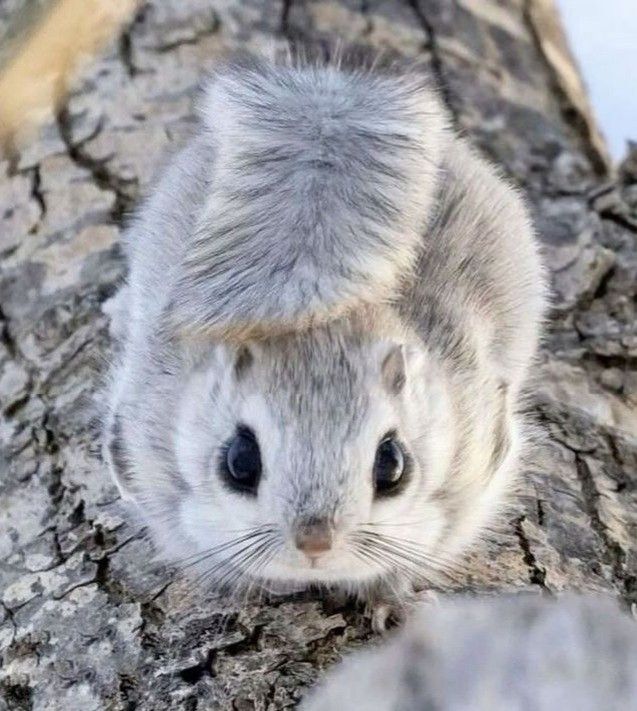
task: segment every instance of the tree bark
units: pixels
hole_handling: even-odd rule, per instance
[[[372,636],[359,608],[309,595],[247,605],[222,623],[220,602],[202,600],[178,575],[151,563],[151,546],[122,516],[116,494],[98,454],[99,376],[113,351],[101,305],[125,274],[117,239],[123,222],[166,152],[188,131],[193,96],[203,72],[223,50],[290,38],[334,37],[427,59],[457,124],[528,193],[553,281],[553,307],[529,406],[537,419],[540,436],[526,467],[519,497],[503,526],[468,560],[472,573],[458,581],[455,590],[493,593],[521,591],[549,594],[569,590],[596,590],[619,598],[629,607],[637,608],[637,151],[614,177],[551,3],[545,1],[391,0],[293,1],[155,0],[145,3],[129,27],[82,74],[60,112],[3,172],[0,193],[0,396],[1,409],[0,646],[2,653],[0,707],[22,709],[274,709],[291,707],[325,667]]]

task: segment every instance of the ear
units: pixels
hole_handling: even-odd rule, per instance
[[[258,350],[256,343],[252,343],[220,342],[215,349],[215,361],[220,372],[228,373],[237,382],[241,381],[248,373],[252,367]]]
[[[403,390],[406,382],[406,371],[405,348],[402,344],[392,344],[389,350],[384,356],[381,367],[381,375],[383,383],[386,389],[390,394],[397,395]]]
[[[110,426],[107,431],[105,441],[103,447],[103,456],[109,467],[111,474],[123,499],[130,501],[134,501],[134,495],[133,472],[127,457],[122,435],[122,426],[120,417],[116,414],[113,418]]]
[[[249,346],[242,344],[236,350],[234,355],[233,372],[236,380],[241,380],[252,366],[254,359],[254,354],[252,350]]]
[[[494,421],[493,450],[491,460],[491,471],[494,473],[504,460],[510,449],[511,445],[511,439],[509,429],[509,410],[508,383],[501,381],[497,387],[496,402],[496,410]]]

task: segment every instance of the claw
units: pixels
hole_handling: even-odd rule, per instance
[[[406,618],[420,606],[431,605],[438,605],[440,601],[439,595],[431,590],[416,590],[412,588],[400,601],[394,594],[387,597],[379,596],[368,601],[365,612],[366,616],[370,618],[371,629],[376,633],[384,635],[392,628],[405,622]]]
[[[387,603],[380,603],[369,609],[368,614],[371,619],[371,626],[374,633],[379,634],[385,634],[389,629],[389,621],[393,614],[393,610],[391,605]]]

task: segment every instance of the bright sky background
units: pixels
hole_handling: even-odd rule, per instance
[[[626,153],[626,139],[630,138],[637,141],[637,0],[556,0],[561,12],[571,47],[579,63],[601,128],[604,134],[613,158],[620,160]]]

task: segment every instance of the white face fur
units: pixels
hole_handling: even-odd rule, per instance
[[[437,365],[417,346],[363,339],[324,329],[311,336],[299,336],[238,349],[220,345],[191,377],[181,397],[174,435],[175,455],[187,492],[179,497],[176,520],[184,550],[176,552],[175,558],[202,559],[195,570],[213,584],[232,587],[255,579],[271,587],[323,583],[352,588],[396,570],[411,577],[426,569],[428,554],[434,557],[446,525],[444,510],[434,496],[443,484],[451,462],[454,438],[450,399]],[[258,464],[258,474],[243,491],[234,479],[227,462],[234,440],[248,436],[253,469]],[[393,474],[401,474],[396,484],[383,482],[389,456]],[[299,534],[310,530],[309,546],[298,547]],[[389,438],[392,442],[378,460],[379,446]],[[321,550],[314,547],[318,530]]]

